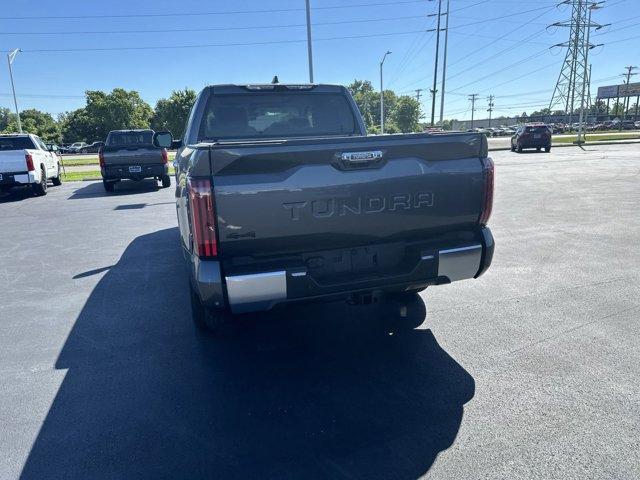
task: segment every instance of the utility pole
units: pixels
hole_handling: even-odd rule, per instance
[[[476,93],[469,95],[469,99],[471,100],[472,106],[471,125],[471,129],[475,128],[474,127],[474,119],[475,107],[475,103],[479,95]]]
[[[12,64],[14,60],[18,53],[22,51],[21,49],[15,49],[7,55],[8,65],[13,95],[15,110],[16,111],[19,133],[23,133],[19,111],[17,101],[17,97],[16,97],[14,81],[12,71]]]
[[[436,89],[437,83],[438,66],[439,52],[440,30],[441,18],[442,0],[438,0],[437,26],[436,27],[436,45],[435,49],[434,70],[433,87],[431,91],[432,95],[431,127],[435,126],[435,110],[437,87]]]
[[[489,128],[491,127],[492,113],[494,105],[493,101],[495,97],[493,96],[495,95],[490,95],[488,98],[488,107],[490,107],[486,110],[489,112]]]
[[[392,53],[391,51],[387,51],[384,55],[380,63],[380,108],[381,134],[384,134],[384,99],[383,78],[383,65],[386,59],[386,57]]]
[[[313,60],[312,45],[311,22],[310,0],[306,0],[306,17],[308,53],[308,57],[309,79],[310,83],[314,83]]]
[[[415,90],[416,94],[416,99],[419,103],[420,101],[421,95],[421,91],[422,93],[423,89],[417,89]]]
[[[638,74],[633,72],[633,70],[637,69],[639,67],[633,66],[627,66],[624,68],[628,71],[624,74],[626,77],[626,81],[624,82],[628,85],[630,84],[631,76],[634,76]],[[629,110],[630,97],[627,90],[627,95],[623,102],[624,108],[623,114],[623,118],[626,119],[627,113],[628,108]]]
[[[552,47],[568,48],[565,57],[549,106],[549,110],[554,110],[561,106],[569,117],[569,124],[573,123],[573,116],[576,109],[579,96],[579,90],[586,81],[588,60],[588,50],[601,45],[592,45],[587,41],[588,33],[592,27],[599,29],[605,26],[593,24],[587,19],[591,6],[603,3],[587,0],[564,0],[559,4],[570,5],[572,13],[569,21],[555,23],[551,26],[564,27],[569,28],[569,38],[567,42],[557,44]]]
[[[445,32],[444,50],[443,63],[443,67],[441,87],[441,96],[440,115],[439,119],[441,124],[443,123],[445,96],[446,71],[447,63],[448,39],[449,26],[450,10],[450,0],[447,0],[447,9],[445,15],[446,15]]]
[[[586,35],[584,65],[584,69],[583,76],[580,113],[579,118],[579,130],[577,140],[578,146],[585,142],[585,126],[583,120],[586,121],[585,112],[585,96],[587,89],[587,85],[589,81],[588,68],[588,56],[589,52],[592,47],[589,40],[590,38],[590,33],[592,26],[598,26],[592,24],[591,20],[592,12],[597,9],[602,8],[598,5],[603,2],[593,2],[588,7],[588,21],[586,25]]]

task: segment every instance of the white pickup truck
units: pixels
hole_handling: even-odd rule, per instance
[[[0,190],[5,191],[18,186],[31,186],[34,195],[46,195],[48,179],[52,180],[53,185],[57,186],[61,184],[60,159],[54,151],[49,151],[42,140],[38,136],[30,134],[2,134],[0,138]]]

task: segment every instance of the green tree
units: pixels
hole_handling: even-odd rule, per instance
[[[609,114],[615,116],[622,116],[624,111],[624,104],[621,102],[617,102],[612,105]]]
[[[0,108],[0,132],[6,131],[8,126],[15,119],[15,115],[10,109],[5,107],[6,108]]]
[[[20,118],[23,131],[29,133],[37,135],[46,141],[60,142],[61,138],[61,131],[60,126],[56,120],[48,113],[43,112],[36,109],[28,109],[20,112]],[[6,132],[16,132],[19,130],[16,116],[12,115],[10,120],[4,130]]]
[[[195,104],[196,94],[194,90],[185,88],[184,90],[173,91],[168,99],[161,99],[157,102],[151,122],[151,126],[155,131],[163,130],[167,130],[173,133],[176,138],[182,138],[191,107]]]
[[[97,136],[97,131],[96,122],[91,119],[87,113],[86,108],[81,108],[74,111],[66,113],[62,122],[62,133],[64,143],[71,143],[77,141],[91,142],[98,138],[102,138]]]
[[[391,114],[391,120],[398,128],[403,133],[415,132],[419,130],[419,121],[422,116],[420,103],[415,98],[408,96],[402,96],[398,97]]]
[[[153,112],[152,108],[141,98],[138,92],[116,88],[110,93],[99,91],[86,91],[86,106],[68,114],[63,129],[64,136],[66,141],[84,141],[89,142],[105,139],[109,131],[120,129],[149,128]]]
[[[359,80],[355,79],[347,88],[351,93],[361,113],[367,129],[371,133],[377,133],[380,129],[380,95],[379,91],[374,90],[372,83],[367,80]],[[384,90],[384,96],[385,118],[385,133],[391,133],[399,131],[392,124],[392,115],[398,96],[391,90]]]

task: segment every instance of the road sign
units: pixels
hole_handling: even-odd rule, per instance
[[[634,97],[640,95],[640,82],[635,83],[625,84],[619,86],[619,93],[620,97]]]
[[[603,86],[598,88],[597,97],[599,99],[616,98],[618,97],[619,87],[618,85],[613,85],[611,86]]]

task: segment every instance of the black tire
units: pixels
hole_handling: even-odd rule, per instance
[[[511,151],[514,152],[516,151],[516,147],[512,144],[511,145]]]
[[[517,151],[518,153],[522,153],[523,149],[524,148],[520,145],[517,146]]]
[[[115,191],[114,190],[115,186],[115,182],[111,182],[104,180],[103,179],[103,184],[105,191],[110,193]]]
[[[61,186],[62,182],[61,174],[60,170],[60,166],[58,164],[58,172],[57,176],[52,179],[52,182],[54,186]]]
[[[41,182],[32,184],[32,188],[34,196],[43,196],[47,194],[47,180],[45,168],[41,168]]]
[[[82,149],[80,153],[82,154],[86,154],[88,153],[86,149]]]
[[[169,175],[164,175],[160,177],[162,188],[167,188],[171,186],[171,179]]]
[[[537,152],[541,152],[541,147],[537,147],[536,150]]]
[[[549,147],[545,147],[545,152],[548,153],[551,151],[551,146],[547,146]]]
[[[203,305],[197,293],[194,288],[190,286],[190,294],[192,319],[195,324],[200,330],[212,333],[217,333],[224,325],[229,323],[233,317],[231,313],[225,310],[221,310],[208,308]]]

